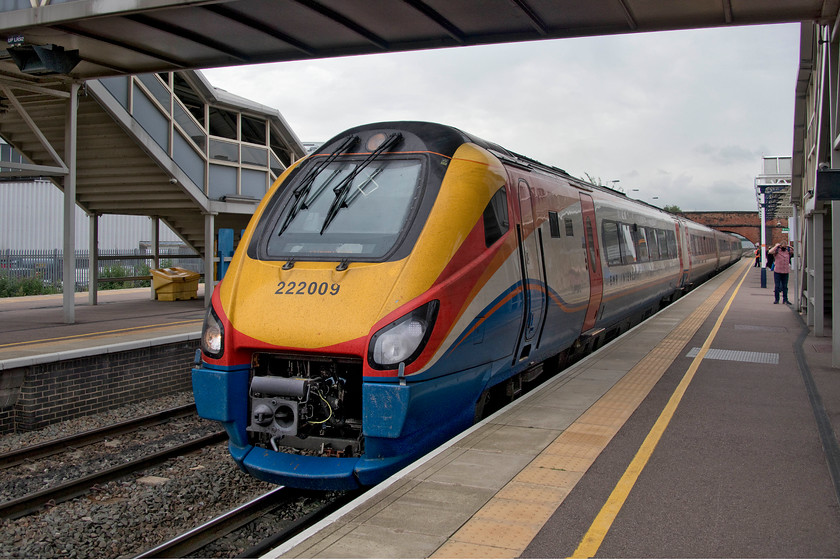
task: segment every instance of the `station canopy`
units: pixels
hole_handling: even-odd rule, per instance
[[[0,45],[0,77],[37,81],[49,77],[85,79],[119,75],[414,50],[521,41],[696,28],[812,21],[833,24],[840,0],[562,0],[314,0],[134,0],[121,2],[94,0],[6,0],[0,3],[0,33],[6,40],[5,51]]]

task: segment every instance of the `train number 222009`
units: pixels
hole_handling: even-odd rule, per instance
[[[289,281],[291,282],[280,281],[277,285],[277,289],[274,294],[283,295],[336,295],[339,293],[340,285],[336,283],[329,284],[326,282],[301,282]]]

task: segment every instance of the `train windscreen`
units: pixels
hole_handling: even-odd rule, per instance
[[[336,259],[375,259],[385,257],[396,244],[407,225],[414,206],[419,200],[423,173],[423,161],[419,158],[380,157],[375,159],[340,159],[327,162],[315,160],[311,161],[309,167],[298,174],[300,179],[279,202],[285,206],[281,212],[269,212],[264,215],[274,221],[271,228],[265,228],[266,255],[270,258]]]

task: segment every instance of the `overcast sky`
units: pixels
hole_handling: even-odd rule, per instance
[[[799,24],[789,24],[584,38],[364,56],[204,70],[212,85],[279,110],[301,141],[321,142],[354,125],[389,120],[424,120],[448,124],[580,177],[590,176],[606,184],[614,183],[632,196],[660,205],[676,204],[683,210],[757,210],[753,185],[764,155],[791,155],[795,85],[799,56]]]

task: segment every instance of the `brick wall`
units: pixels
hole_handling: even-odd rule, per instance
[[[758,245],[760,236],[760,218],[757,211],[750,212],[682,212],[678,214],[693,221],[704,224],[720,231],[735,233],[743,236]],[[771,247],[776,243],[783,241],[788,241],[788,234],[781,231],[788,226],[788,218],[776,218],[768,219],[765,223],[767,246]]]
[[[13,373],[24,381],[16,392],[17,396],[0,409],[0,433],[31,431],[61,421],[108,410],[125,404],[191,389],[191,370],[198,341],[193,340],[163,345],[17,368]],[[5,371],[4,378],[13,372]]]

